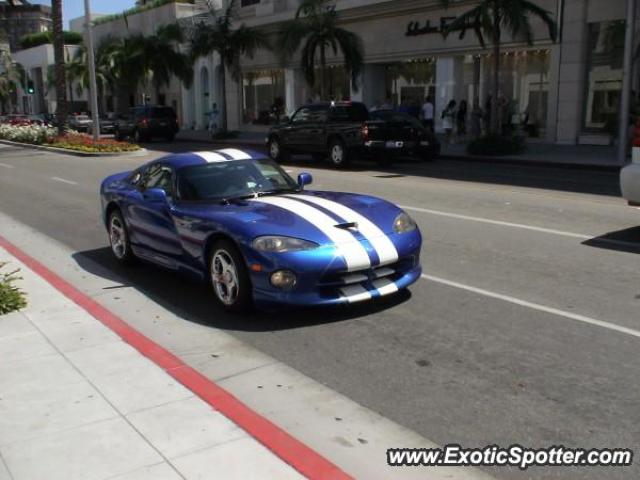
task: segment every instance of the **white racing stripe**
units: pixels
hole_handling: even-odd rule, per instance
[[[380,261],[380,265],[384,265],[396,262],[398,259],[398,253],[393,243],[383,231],[368,219],[354,210],[334,201],[310,195],[287,195],[287,197],[294,199],[301,199],[313,203],[326,209],[345,219],[348,222],[356,222],[360,233],[368,240],[376,251]]]
[[[199,156],[209,163],[224,162],[229,160],[225,157],[215,152],[207,151],[200,151],[198,152],[193,152],[194,154]]]
[[[640,337],[640,331],[605,321],[570,312],[523,300],[506,295],[497,293],[471,286],[437,277],[430,275],[422,274],[421,277],[427,280],[471,292],[481,295],[497,299],[517,305],[539,311],[604,328],[621,333],[637,337]]]
[[[264,197],[257,199],[252,199],[251,201],[268,204],[284,209],[297,215],[308,221],[317,228],[331,240],[335,245],[338,251],[346,262],[348,271],[351,271],[370,268],[371,265],[368,253],[356,238],[349,232],[335,227],[336,221],[323,212],[306,204],[282,197]]]
[[[371,293],[365,289],[362,285],[351,285],[346,287],[340,288],[339,290],[342,295],[347,301],[349,303],[354,303],[363,301],[370,300],[372,297]]]
[[[245,152],[237,149],[229,148],[227,149],[218,150],[218,152],[231,156],[234,160],[245,160],[253,158]]]
[[[397,285],[392,281],[386,278],[382,278],[371,282],[381,296],[387,295],[398,291]]]

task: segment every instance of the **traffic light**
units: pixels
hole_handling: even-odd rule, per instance
[[[34,84],[32,80],[29,80],[27,84],[27,93],[30,94],[34,94],[35,92]]]

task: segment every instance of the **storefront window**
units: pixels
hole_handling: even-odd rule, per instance
[[[349,100],[351,95],[350,84],[350,73],[341,65],[330,65],[325,70],[325,90],[327,93],[327,98],[321,100]],[[316,79],[315,84],[311,91],[314,99],[321,99],[321,85],[320,80],[322,73],[321,69],[317,68],[316,71]]]
[[[510,129],[521,126],[532,136],[542,136],[546,127],[546,121],[548,104],[550,51],[546,50],[505,51],[502,55],[499,77],[500,81],[498,96],[500,121],[503,128]],[[489,99],[493,97],[493,56],[484,54],[474,58],[479,59],[474,68],[479,70],[473,75],[478,77],[479,84],[477,89],[465,84],[468,104],[472,106],[476,96],[471,92],[478,91],[478,100],[481,107],[486,111],[490,109]]]
[[[584,129],[588,131],[596,131],[614,134],[616,130],[622,83],[625,28],[625,20],[618,21],[608,21],[589,24],[589,30],[586,91],[584,125]]]
[[[423,104],[426,97],[435,95],[436,73],[436,63],[434,58],[430,58],[404,62],[400,62],[392,64],[386,66],[385,85],[387,93],[390,98],[393,105],[398,106],[415,107]]]
[[[284,72],[281,68],[271,70],[251,71],[243,74],[243,119],[245,124],[267,124],[277,123],[284,112],[285,102]]]

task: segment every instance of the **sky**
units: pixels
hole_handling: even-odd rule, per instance
[[[107,14],[118,13],[128,8],[130,8],[135,5],[135,0],[90,0],[90,8],[93,13],[98,13]],[[68,28],[68,23],[70,19],[73,19],[84,15],[84,0],[62,0],[63,7],[64,29]],[[47,5],[51,4],[50,0],[30,0],[31,3],[38,3]]]

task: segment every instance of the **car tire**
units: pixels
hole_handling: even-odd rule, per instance
[[[350,156],[348,151],[344,143],[341,139],[337,138],[332,138],[329,143],[329,160],[333,166],[338,168],[342,168],[348,165],[350,161]]]
[[[108,220],[108,227],[109,239],[112,252],[117,261],[122,264],[129,264],[134,263],[135,259],[130,243],[128,230],[120,209],[115,208],[110,214]]]
[[[226,310],[232,312],[240,312],[249,310],[252,303],[252,288],[247,268],[244,260],[237,247],[230,240],[222,239],[214,242],[209,259],[209,280],[217,303]]]
[[[143,135],[137,128],[133,133],[133,139],[134,143],[150,142],[150,138],[146,135]]]
[[[289,157],[289,153],[283,145],[278,137],[272,136],[269,140],[267,145],[269,158],[278,163],[282,162],[287,161]]]

